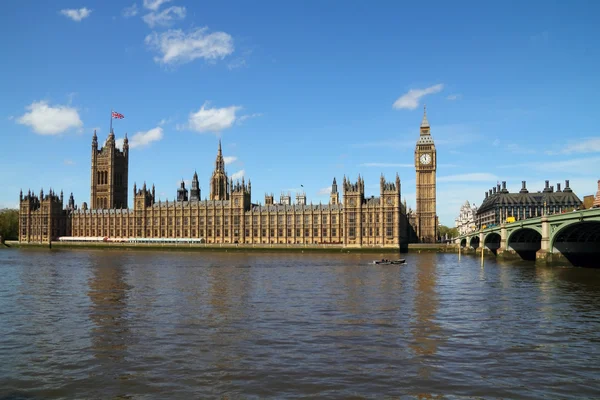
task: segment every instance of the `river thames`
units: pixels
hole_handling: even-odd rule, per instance
[[[457,254],[408,254],[406,265],[378,266],[366,264],[378,255],[182,253],[177,252],[0,250],[0,399],[95,398],[358,398],[407,397],[600,398],[600,269],[542,268],[529,263],[499,263],[488,258],[483,268],[476,257],[463,257],[459,263]]]

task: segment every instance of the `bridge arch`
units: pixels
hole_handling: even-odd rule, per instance
[[[474,249],[478,248],[480,245],[480,239],[478,235],[474,235],[476,236],[472,236],[469,241],[469,246]]]
[[[466,237],[462,239],[461,239],[460,243],[460,247],[463,248],[465,248],[467,244],[467,239]]]
[[[600,221],[576,221],[569,224],[565,224],[557,228],[551,235],[550,242],[551,248],[553,253],[557,254],[559,253],[567,259],[572,265],[590,267],[596,267],[600,268]]]
[[[501,236],[499,232],[489,232],[484,238],[484,247],[486,247],[490,250],[496,255],[497,253],[498,248],[500,248]]]
[[[524,227],[526,228],[515,229],[508,235],[506,244],[507,248],[515,251],[522,259],[526,260],[535,261],[536,257],[536,252],[541,249],[542,234],[538,230],[533,227]]]

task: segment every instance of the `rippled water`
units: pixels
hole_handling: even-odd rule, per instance
[[[29,251],[0,250],[0,399],[77,398],[293,398],[297,397],[374,398],[401,396],[428,398],[444,397],[565,398],[600,397],[600,270],[569,268],[537,268],[530,264],[501,264],[488,260],[482,269],[478,259],[446,254],[409,254],[403,266],[366,266],[374,255],[240,254],[166,253],[101,251]]]

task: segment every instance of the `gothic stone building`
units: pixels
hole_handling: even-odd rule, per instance
[[[177,192],[177,201],[156,201],[154,185],[151,189],[144,184],[140,189],[133,184],[133,209],[126,208],[128,145],[125,139],[123,152],[115,147],[114,135],[111,131],[104,147],[98,150],[96,135],[92,141],[92,165],[91,208],[85,203],[78,209],[72,195],[64,208],[62,192],[59,197],[52,191],[44,196],[43,190],[38,197],[30,192],[20,196],[20,242],[50,242],[60,237],[135,238],[201,238],[206,243],[275,244],[334,244],[349,247],[373,246],[382,247],[398,247],[407,235],[406,211],[401,202],[401,188],[398,174],[393,182],[386,181],[381,175],[379,197],[365,197],[365,182],[360,176],[354,183],[344,177],[341,190],[343,195],[341,201],[336,180],[333,181],[329,204],[307,204],[305,194],[298,194],[294,205],[289,194],[282,194],[279,204],[274,202],[273,195],[266,195],[264,205],[251,203],[251,182],[244,179],[235,183],[226,174],[220,143],[209,187],[211,191],[207,200],[201,200],[201,191],[196,172],[189,193],[183,182]]]
[[[437,233],[436,198],[435,191],[436,153],[425,113],[415,152],[415,161],[417,172],[417,211],[407,215],[406,205],[401,203],[401,184],[397,173],[394,181],[387,181],[382,174],[380,179],[379,196],[365,196],[365,181],[359,176],[354,182],[344,177],[341,185],[342,199],[334,177],[329,204],[308,204],[304,193],[298,193],[294,204],[289,193],[281,195],[279,203],[275,202],[273,194],[265,195],[264,205],[252,202],[251,182],[244,179],[235,182],[227,176],[220,142],[209,186],[209,196],[203,200],[197,174],[195,172],[189,192],[183,181],[178,189],[175,201],[157,201],[154,186],[133,187],[133,208],[128,208],[128,178],[129,144],[125,136],[122,152],[116,146],[114,132],[111,131],[103,147],[99,149],[95,132],[92,141],[90,205],[76,206],[72,194],[65,208],[62,194],[58,196],[52,191],[45,197],[42,191],[38,197],[29,191],[26,196],[20,195],[20,242],[50,242],[61,237],[81,238],[150,239],[192,238],[208,244],[333,245],[348,247],[397,247],[416,238],[426,241],[434,241]]]
[[[507,190],[505,180],[500,184],[486,192],[484,200],[477,211],[477,223],[478,227],[495,225],[506,222],[507,218],[512,217],[516,220],[520,220],[550,214],[560,213],[570,211],[581,206],[582,202],[572,190],[569,186],[569,180],[565,180],[565,188],[561,191],[561,186],[558,182],[556,192],[553,186],[549,186],[549,181],[545,181],[545,188],[541,191],[530,193],[526,187],[526,182],[522,180],[522,189],[517,193],[511,193]]]

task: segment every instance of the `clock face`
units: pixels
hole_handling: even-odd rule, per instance
[[[355,206],[356,203],[354,198],[351,198],[349,201],[350,206]]]
[[[388,198],[387,200],[387,204],[390,205],[394,202],[393,201],[392,198]]]
[[[421,164],[427,165],[431,163],[431,155],[427,153],[423,154],[422,154],[419,159]]]

